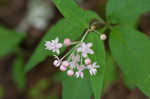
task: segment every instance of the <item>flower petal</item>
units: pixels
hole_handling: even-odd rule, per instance
[[[92,43],[88,43],[87,45],[89,48],[93,46],[93,44]]]
[[[55,42],[57,43],[59,40],[58,36],[57,38],[56,36]]]

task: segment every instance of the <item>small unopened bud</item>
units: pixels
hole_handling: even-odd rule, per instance
[[[68,76],[73,76],[74,72],[73,70],[68,70],[67,73]]]
[[[66,67],[68,67],[69,66],[69,62],[67,61],[63,61],[62,65]]]
[[[91,60],[88,58],[86,59],[85,60],[85,64],[87,65],[91,64]]]
[[[107,38],[106,34],[102,34],[100,37],[101,40],[106,40]]]
[[[71,44],[71,40],[69,38],[65,38],[67,39],[64,39],[64,45],[66,46],[70,46]]]
[[[92,25],[91,28],[92,30],[96,30],[96,26],[94,25]]]
[[[61,71],[66,71],[67,69],[65,66],[61,65],[60,68]]]

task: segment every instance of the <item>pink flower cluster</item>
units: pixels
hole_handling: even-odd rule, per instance
[[[94,54],[94,51],[90,48],[94,45],[93,44],[89,42],[90,43],[86,43],[82,41],[80,42],[70,42],[72,41],[68,38],[64,39],[64,40],[63,44],[58,42],[59,40],[58,36],[55,40],[50,41],[46,41],[45,46],[47,47],[44,49],[48,50],[52,50],[50,51],[55,52],[58,54],[60,53],[59,49],[64,46],[69,46],[75,44],[75,46],[65,55],[60,59],[57,55],[53,55],[55,56],[55,60],[54,60],[53,64],[55,67],[59,67],[61,71],[67,71],[67,75],[70,76],[71,76],[75,75],[76,77],[77,78],[82,77],[80,78],[84,78],[84,72],[82,71],[87,70],[88,70],[91,76],[92,75],[96,75],[98,67],[99,68],[101,67],[95,63],[97,62],[93,62],[93,64],[91,60],[88,56],[90,54]]]

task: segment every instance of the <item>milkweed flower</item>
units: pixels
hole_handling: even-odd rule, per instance
[[[82,42],[80,46],[77,50],[77,52],[81,52],[83,57],[87,57],[87,54],[94,54],[94,51],[90,48],[92,47],[92,43],[87,43],[87,44],[83,42],[83,44]]]
[[[53,51],[51,52],[56,52],[58,54],[61,52],[59,50],[62,46],[61,42],[60,44],[59,41],[58,37],[54,40],[50,41],[46,41],[45,46],[47,47],[44,49],[51,50]]]
[[[70,67],[72,69],[73,69],[79,66],[79,64],[78,64],[80,61],[80,56],[78,55],[75,56],[74,53],[71,58]]]
[[[84,73],[81,71],[77,71],[75,75],[77,79],[78,78],[80,77],[83,78],[84,77]]]
[[[85,69],[85,66],[81,65],[83,66],[78,66],[77,69],[78,70],[75,75],[77,79],[78,78],[80,77],[83,78],[84,76],[83,70]]]
[[[87,66],[87,68],[88,68],[91,75],[96,75],[97,71],[98,70],[96,69],[101,67],[95,63],[97,62],[94,62],[94,63]]]

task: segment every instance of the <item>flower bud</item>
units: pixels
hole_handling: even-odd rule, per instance
[[[87,65],[91,64],[91,60],[88,58],[86,59],[85,60],[85,64]]]
[[[74,72],[74,71],[70,69],[70,70],[67,71],[67,75],[69,76],[73,76]]]
[[[66,46],[70,46],[71,44],[71,40],[69,38],[65,38],[67,39],[64,39],[64,45]]]
[[[66,71],[67,69],[65,66],[61,65],[60,68],[61,71]]]
[[[96,30],[96,26],[94,25],[92,25],[91,28],[92,30]]]
[[[69,66],[69,62],[67,61],[63,61],[62,65],[66,67],[68,67]]]
[[[106,34],[102,34],[100,37],[101,40],[106,40],[107,38]]]

